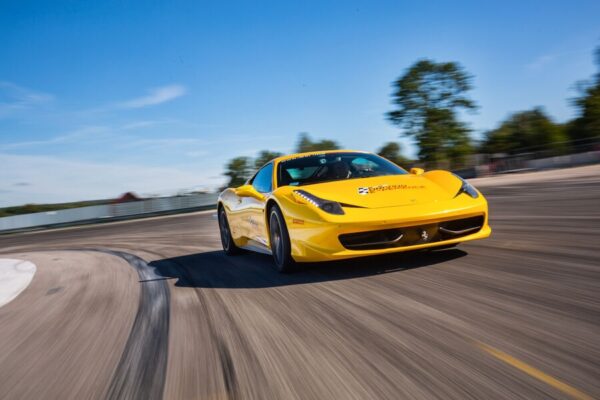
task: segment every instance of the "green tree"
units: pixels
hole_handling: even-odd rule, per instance
[[[402,155],[401,151],[401,147],[399,143],[395,142],[388,142],[383,145],[377,152],[377,154],[391,161],[400,166],[407,167],[410,161]]]
[[[406,135],[415,139],[419,148],[419,158],[429,167],[437,166],[443,162],[449,161],[452,168],[460,167],[464,162],[465,157],[472,152],[468,127],[457,119],[457,111],[462,110],[474,110],[476,106],[466,93],[472,88],[471,83],[472,78],[459,64],[452,62],[438,63],[426,59],[418,61],[407,70],[404,75],[393,83],[394,91],[392,95],[395,108],[387,114],[388,119],[394,124],[404,129]]]
[[[255,168],[258,169],[260,168],[270,161],[274,159],[283,155],[283,153],[270,151],[268,150],[263,150],[261,151],[260,151],[257,157],[254,162]]]
[[[549,156],[564,153],[568,148],[567,144],[568,138],[566,134],[564,126],[555,123],[546,115],[540,107],[530,110],[516,113],[512,115],[500,125],[497,129],[487,132],[485,139],[481,147],[481,151],[489,154],[502,153],[513,154],[534,151],[547,151]]]
[[[591,82],[580,85],[581,96],[574,100],[574,104],[579,111],[579,115],[571,124],[568,131],[571,139],[576,140],[595,138],[600,137],[600,46],[595,50],[596,62],[598,68],[598,72]]]
[[[300,153],[305,152],[319,151],[328,150],[333,150],[341,148],[338,143],[332,140],[325,139],[318,141],[313,141],[307,133],[300,133],[296,148],[296,152]]]
[[[237,157],[232,159],[227,163],[225,175],[229,177],[229,182],[227,183],[227,187],[237,187],[243,185],[250,177],[253,171],[253,164],[251,158],[247,157]]]

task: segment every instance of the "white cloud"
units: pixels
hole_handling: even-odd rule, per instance
[[[180,146],[203,145],[208,143],[205,140],[197,138],[181,137],[163,137],[159,138],[134,138],[130,141],[126,141],[122,143],[122,147],[153,147],[157,146],[162,147],[175,147]]]
[[[561,62],[563,63],[569,59],[574,57],[575,55],[583,53],[588,54],[591,49],[587,48],[572,48],[568,50],[562,51],[558,51],[541,55],[526,65],[527,68],[533,70],[539,70],[546,67],[548,65],[554,63]]]
[[[131,109],[140,108],[164,103],[175,99],[184,95],[187,91],[185,86],[175,84],[151,89],[147,95],[122,102],[117,104],[117,108]]]
[[[135,121],[116,126],[84,126],[64,134],[43,139],[35,140],[29,140],[4,144],[0,144],[0,149],[5,150],[60,144],[67,144],[88,142],[100,139],[114,139],[115,136],[119,135],[120,142],[127,142],[127,140],[133,141],[132,145],[144,144],[144,139],[140,139],[130,136],[125,136],[122,132],[139,130],[163,124],[169,124],[174,122],[171,120],[142,120],[140,121]],[[157,144],[168,144],[169,139],[159,139]],[[190,139],[173,139],[177,142],[179,140],[192,140]],[[147,140],[152,144],[152,139]]]
[[[123,130],[134,130],[155,126],[161,124],[169,123],[169,121],[146,120],[145,120],[141,121],[137,121],[125,124],[120,127]]]
[[[559,56],[560,55],[555,54],[545,54],[547,55],[542,55],[538,57],[533,61],[531,63],[527,64],[527,68],[534,70],[538,70],[555,61]]]
[[[54,157],[13,155],[0,153],[0,182],[4,183],[0,190],[3,194],[0,198],[0,207],[26,203],[38,203],[72,201],[90,199],[113,198],[124,192],[133,191],[141,194],[148,193],[156,193],[167,194],[174,193],[183,188],[216,188],[223,183],[220,165],[210,168],[197,169],[168,167],[151,167],[133,164],[99,163],[62,160]],[[26,186],[14,185],[20,182],[28,182]]]
[[[6,82],[0,81],[0,118],[9,116],[17,112],[24,110],[50,102],[53,98],[53,96],[49,94],[32,90],[24,87],[19,86],[10,82]]]
[[[187,156],[193,158],[204,157],[209,154],[209,152],[205,150],[196,150],[194,151],[189,151],[184,154]]]
[[[11,149],[26,148],[38,146],[43,146],[57,144],[70,143],[92,137],[96,137],[111,132],[109,128],[101,126],[87,126],[61,135],[52,137],[45,139],[25,141],[9,143],[4,145],[0,145],[0,149],[7,150]]]

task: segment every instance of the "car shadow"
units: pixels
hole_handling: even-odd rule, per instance
[[[270,256],[248,252],[232,257],[227,256],[221,251],[213,251],[193,254],[159,260],[150,263],[162,277],[178,279],[174,285],[181,287],[249,289],[254,288],[264,288],[332,281],[358,278],[409,270],[444,263],[468,255],[465,251],[457,249],[449,249],[427,252],[411,252],[359,258],[342,261],[300,264],[300,268],[293,273],[283,274],[277,271]]]

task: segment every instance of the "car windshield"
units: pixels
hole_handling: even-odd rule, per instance
[[[406,171],[389,161],[376,155],[367,153],[342,152],[338,153],[326,153],[307,156],[300,156],[280,162],[278,166],[278,186],[298,186],[333,181],[389,175],[396,175],[407,174]]]

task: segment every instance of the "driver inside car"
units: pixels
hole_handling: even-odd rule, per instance
[[[348,179],[351,174],[350,168],[346,162],[342,160],[330,164],[329,169],[329,179]]]

